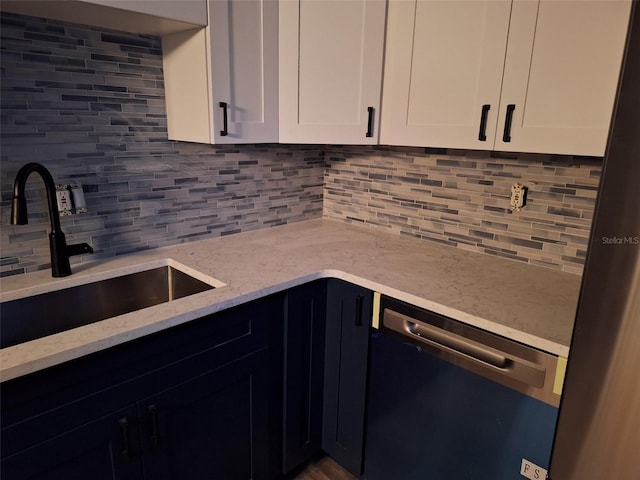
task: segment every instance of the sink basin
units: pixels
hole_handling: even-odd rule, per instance
[[[4,348],[117,316],[216,288],[225,285],[219,281],[200,275],[200,279],[181,270],[189,269],[168,259],[165,265],[151,267],[131,273],[121,274],[79,285],[4,302],[0,304],[0,348]]]

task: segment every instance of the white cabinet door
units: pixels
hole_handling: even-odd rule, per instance
[[[168,136],[169,140],[177,140],[204,143],[213,143],[213,135],[212,106],[209,96],[209,79],[205,28],[162,36],[163,69]]]
[[[385,66],[380,142],[389,144],[603,156],[606,144],[628,24],[630,5],[629,0],[468,0],[458,1],[436,0],[390,0]]]
[[[440,0],[390,0],[389,4],[380,143],[387,144],[478,149],[492,149],[495,135],[505,52],[509,27],[511,0],[466,0],[462,1]]]
[[[630,2],[623,0],[515,0],[513,4],[499,119],[500,131],[496,137],[495,149],[531,152],[603,156],[605,149],[615,97],[629,18]],[[509,122],[508,109],[511,113],[510,129],[504,127]]]
[[[215,143],[278,142],[278,0],[210,0],[210,16],[209,43],[211,51],[211,97],[214,110],[213,118]],[[224,126],[225,109],[227,120],[226,135]]]
[[[163,54],[168,130],[170,139],[205,143],[259,143],[278,142],[278,0],[210,0],[209,5],[209,26],[205,29],[183,32],[163,37]]]
[[[386,0],[282,0],[280,4],[279,22],[280,86],[280,142],[303,143],[366,144],[377,143],[383,56]]]

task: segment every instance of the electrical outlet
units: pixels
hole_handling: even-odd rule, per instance
[[[547,477],[547,470],[523,458],[522,460],[520,474],[525,477],[531,480],[545,480]]]
[[[510,206],[511,210],[520,211],[524,207],[526,203],[527,187],[522,185],[519,183],[512,184],[511,191]]]
[[[72,205],[71,198],[71,192],[64,186],[58,186],[56,189],[57,204],[59,213],[60,216],[69,215],[71,214]]]

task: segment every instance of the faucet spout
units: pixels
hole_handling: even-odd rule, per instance
[[[31,173],[35,172],[39,174],[43,181],[45,186],[51,229],[53,233],[60,231],[59,211],[57,207],[56,190],[55,183],[49,171],[43,165],[36,163],[30,163],[23,166],[17,173],[14,183],[14,194],[12,204],[12,210],[11,223],[17,225],[23,225],[28,224],[27,204],[25,194],[25,188],[26,182]]]
[[[28,223],[27,203],[25,193],[26,182],[31,173],[36,172],[42,178],[45,187],[51,231],[49,235],[52,275],[54,277],[63,277],[72,274],[69,261],[70,256],[86,253],[93,253],[92,248],[87,244],[82,244],[67,246],[65,236],[61,229],[57,204],[55,183],[50,173],[43,165],[36,163],[29,163],[20,168],[14,182],[14,195],[12,201],[11,224],[18,225],[24,225]]]

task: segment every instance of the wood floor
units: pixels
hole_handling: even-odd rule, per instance
[[[292,477],[292,480],[356,480],[356,478],[336,463],[330,458],[325,456],[311,462],[307,466],[303,471]]]

